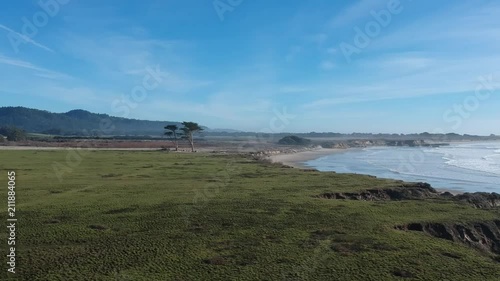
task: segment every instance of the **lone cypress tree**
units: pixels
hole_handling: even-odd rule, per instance
[[[184,122],[182,123],[184,127],[180,129],[182,130],[184,134],[184,138],[186,138],[189,142],[191,146],[192,152],[194,152],[194,142],[193,135],[196,133],[203,131],[203,129],[198,123],[192,122]]]
[[[179,131],[179,127],[176,125],[167,125],[166,127],[165,125],[165,130],[168,130],[165,133],[165,135],[169,136],[175,147],[175,150],[178,151],[178,147]]]

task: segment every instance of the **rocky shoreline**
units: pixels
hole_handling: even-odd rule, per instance
[[[500,194],[494,193],[467,193],[455,195],[448,192],[439,192],[426,183],[406,183],[398,187],[381,189],[369,189],[358,192],[343,193],[335,192],[321,194],[313,197],[320,199],[340,200],[377,201],[425,200],[432,199],[450,200],[460,204],[465,204],[474,208],[481,209],[495,209],[500,208]],[[444,223],[418,222],[395,226],[394,229],[402,231],[414,231],[423,232],[431,236],[467,245],[480,251],[493,255],[495,260],[500,261],[500,220],[493,221],[483,221],[463,223]]]
[[[484,192],[468,193],[459,194],[455,195],[449,192],[440,192],[427,183],[405,183],[400,186],[392,188],[380,189],[369,189],[358,192],[350,193],[325,193],[314,197],[324,199],[349,200],[372,201],[407,200],[414,200],[434,198],[437,199],[452,200],[461,203],[466,204],[478,209],[490,209],[500,207],[500,194],[496,193],[486,193]]]
[[[500,220],[496,220],[492,221],[485,221],[462,223],[412,223],[405,225],[394,226],[396,230],[405,231],[413,231],[426,233],[426,234],[436,238],[443,239],[463,244],[476,249],[487,254],[493,255],[495,260],[500,262]],[[449,256],[453,258],[455,256]]]

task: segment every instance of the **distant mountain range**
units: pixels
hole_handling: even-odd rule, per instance
[[[0,107],[0,127],[13,126],[24,130],[30,133],[38,133],[62,136],[96,136],[100,137],[117,136],[162,136],[166,125],[174,124],[180,126],[181,122],[169,121],[150,121],[115,117],[105,114],[97,114],[84,110],[78,109],[63,113],[53,113],[48,111],[21,107]],[[293,135],[305,138],[327,138],[331,140],[376,140],[380,139],[389,140],[434,140],[440,142],[471,140],[500,140],[500,136],[491,135],[487,136],[461,135],[453,133],[443,134],[432,134],[428,133],[412,134],[373,134],[357,133],[347,134],[328,132],[319,133],[311,132],[309,133],[276,133],[272,134],[277,139]],[[241,138],[250,137],[254,138],[260,135],[255,132],[245,132],[228,129],[211,129],[204,127],[204,136],[216,136],[237,137]]]
[[[109,136],[132,135],[149,135],[158,136],[163,134],[165,125],[175,124],[180,126],[180,122],[168,121],[151,121],[131,119],[115,117],[104,114],[98,114],[79,109],[70,111],[65,113],[54,113],[47,111],[22,107],[0,107],[0,127],[5,126],[14,126],[31,133],[40,133],[57,135],[90,136]]]

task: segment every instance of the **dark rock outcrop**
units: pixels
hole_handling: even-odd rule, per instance
[[[457,195],[452,198],[454,200],[460,201],[471,205],[476,208],[481,209],[493,208],[500,207],[500,194],[496,193],[490,193],[479,192],[475,193],[466,193]]]
[[[496,193],[486,193],[482,192],[472,193],[467,193],[454,195],[449,192],[440,193],[426,183],[406,183],[401,186],[391,188],[369,189],[357,192],[339,192],[325,193],[315,196],[317,198],[328,199],[351,200],[376,201],[401,200],[413,200],[431,198],[450,200],[467,204],[475,208],[482,209],[488,209],[500,207],[500,194]]]
[[[404,231],[414,231],[423,232],[434,237],[464,244],[484,252],[493,254],[500,255],[500,220],[494,220],[494,221],[471,223],[462,224],[440,223],[412,223],[407,225],[397,226],[394,228]]]
[[[430,198],[439,196],[439,193],[427,183],[416,183],[412,184],[405,184],[399,187],[382,189],[370,189],[358,192],[350,193],[326,193],[316,196],[317,198],[332,199],[340,199],[357,200],[372,201],[395,200],[409,200]]]

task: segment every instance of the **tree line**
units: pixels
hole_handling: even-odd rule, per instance
[[[10,126],[6,126],[4,127],[0,127],[0,142],[4,140],[4,136],[8,141],[23,141],[27,139],[27,133],[23,130],[16,127]]]

